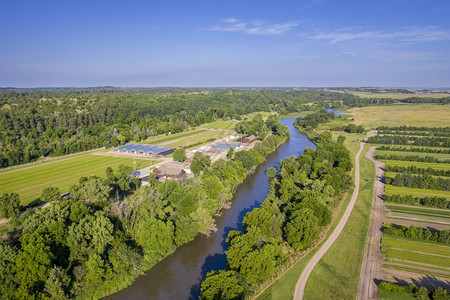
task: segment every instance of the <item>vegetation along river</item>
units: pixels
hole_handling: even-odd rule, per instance
[[[222,216],[216,218],[217,232],[211,236],[207,237],[199,235],[191,242],[180,247],[171,255],[160,262],[141,276],[128,288],[108,297],[108,299],[195,299],[199,297],[201,280],[205,278],[207,273],[213,270],[224,269],[226,264],[226,256],[224,252],[227,246],[225,240],[230,230],[241,229],[242,221],[245,214],[252,209],[261,205],[267,195],[270,185],[270,181],[265,173],[268,168],[273,166],[277,168],[281,160],[293,155],[297,156],[303,152],[306,147],[315,149],[315,145],[303,135],[299,134],[293,124],[295,118],[282,118],[280,122],[288,126],[290,133],[290,137],[288,141],[267,157],[267,161],[260,165],[253,174],[249,175],[238,189],[234,195],[231,208],[223,211]]]

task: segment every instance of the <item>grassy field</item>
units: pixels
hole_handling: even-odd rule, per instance
[[[80,177],[94,175],[105,176],[105,169],[108,167],[117,168],[118,165],[123,164],[133,166],[133,161],[136,161],[136,167],[140,168],[149,166],[156,162],[149,159],[137,159],[130,157],[117,157],[101,155],[97,155],[93,153],[83,153],[85,154],[74,155],[69,157],[12,169],[0,171],[1,192],[14,192],[18,193],[22,204],[26,205],[39,197],[43,188],[47,186],[54,186],[59,188],[63,192],[67,192],[70,186],[78,182]]]
[[[420,104],[395,104],[397,105],[381,106],[371,106],[359,108],[353,108],[348,112],[355,118],[355,123],[359,125],[361,124],[366,128],[375,128],[379,126],[398,126],[402,125],[413,126],[421,125],[419,126],[436,127],[449,126],[448,116],[450,115],[450,105]]]
[[[191,130],[178,133],[172,134],[165,136],[160,136],[152,138],[147,139],[143,141],[136,143],[137,142],[132,142],[130,143],[139,144],[155,144],[164,143],[182,138],[184,138],[198,134],[203,133],[208,131],[204,129],[193,129],[195,130]]]
[[[412,195],[416,197],[430,197],[432,196],[445,197],[450,200],[450,192],[446,191],[435,190],[419,189],[415,188],[399,187],[390,185],[386,185],[385,188],[385,193],[389,195],[395,194],[404,195]]]
[[[394,212],[400,212],[411,213],[421,215],[430,216],[443,217],[450,218],[450,209],[442,210],[430,209],[422,207],[410,206],[402,206],[385,204],[386,208]]]
[[[212,138],[216,139],[225,137],[226,136],[230,135],[234,132],[233,131],[227,130],[220,130],[216,131],[208,131],[194,136],[190,136],[189,138],[178,140],[165,145],[169,147],[169,148],[183,146],[189,147],[187,146],[198,143],[205,142],[210,139]]]
[[[407,250],[425,252],[430,254],[443,255],[448,256],[450,253],[450,246],[447,246],[435,243],[431,243],[414,241],[406,239],[399,238],[397,237],[383,236],[382,241],[382,245],[390,248],[394,248]]]
[[[227,121],[219,119],[211,123],[206,124],[202,126],[201,127],[201,128],[216,129],[233,129],[234,127],[239,121],[225,120]]]
[[[381,160],[383,161],[389,166],[401,166],[406,167],[411,166],[415,166],[419,168],[431,168],[441,170],[450,170],[450,164],[438,163],[420,162],[408,161],[388,160]]]
[[[377,150],[375,155],[386,155],[386,156],[391,155],[402,156],[400,157],[408,156],[412,156],[425,157],[427,156],[435,158],[441,160],[445,160],[450,159],[450,154],[429,153],[421,152],[413,152],[399,151],[395,151]]]
[[[316,292],[320,293],[320,297],[315,299],[326,299],[329,294],[334,297],[340,293],[333,293],[333,288],[338,288],[339,292],[343,291],[343,295],[356,295],[356,291],[359,278],[360,267],[364,248],[364,240],[367,233],[371,199],[372,188],[372,184],[360,188],[360,197],[356,203],[355,207],[341,236],[315,269],[308,282],[305,293],[305,299],[311,299],[316,296]],[[263,294],[258,297],[258,299],[292,299],[296,283],[301,273],[306,265],[318,248],[316,248],[298,262],[288,271],[265,290]],[[350,150],[353,158],[359,148],[359,141],[365,136],[360,134],[345,134],[346,138],[345,144]],[[361,176],[371,176],[374,171],[372,163],[364,158],[364,152],[361,156]],[[327,235],[329,235],[335,227],[341,218],[350,200],[353,191],[351,190],[345,200]],[[349,256],[345,261],[340,262],[335,258],[342,253],[347,253],[343,256]],[[321,284],[319,291],[310,291],[310,288]],[[349,248],[349,242],[355,242],[358,247],[353,246]],[[344,291],[350,287],[351,291]]]

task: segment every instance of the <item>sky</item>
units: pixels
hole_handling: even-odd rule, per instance
[[[12,1],[2,0],[0,7],[0,87],[81,87],[104,86],[133,87],[356,87],[360,86],[383,87],[450,87],[450,0],[444,0],[255,0],[152,0],[148,1],[126,0],[50,0]]]

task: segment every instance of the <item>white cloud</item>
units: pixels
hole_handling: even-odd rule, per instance
[[[243,22],[237,19],[232,18],[228,18],[221,21],[223,24],[219,26],[215,26],[210,28],[211,31],[237,32],[239,32],[254,35],[278,35],[286,32],[297,26],[299,22],[276,23],[272,23],[264,21],[259,21]]]
[[[331,44],[347,41],[364,40],[380,41],[393,40],[404,42],[428,42],[450,40],[450,32],[433,26],[428,27],[410,27],[402,30],[389,32],[384,31],[366,31],[352,32],[348,29],[335,32],[320,32],[316,35],[308,36],[309,38],[314,39],[329,40]]]

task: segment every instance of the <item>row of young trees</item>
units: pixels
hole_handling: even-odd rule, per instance
[[[428,127],[408,126],[403,125],[401,126],[395,126],[397,127],[389,126],[381,126],[377,128],[380,131],[388,133],[395,133],[398,131],[406,131],[413,132],[420,131],[418,132],[437,133],[445,133],[450,134],[450,127]]]
[[[130,141],[139,141],[156,135],[179,132],[218,119],[234,118],[239,119],[245,114],[261,111],[278,112],[282,114],[299,111],[316,109],[316,106],[324,106],[333,98],[338,100],[353,96],[344,93],[322,92],[315,90],[271,89],[125,89],[103,88],[105,89],[59,89],[37,90],[0,89],[0,168],[34,161],[41,157],[58,156],[93,149],[103,146],[107,147],[120,145]],[[309,102],[315,102],[312,106],[304,104]]]
[[[446,137],[445,138],[429,137],[404,136],[394,135],[376,135],[368,138],[368,142],[376,144],[407,145],[425,146],[436,147],[450,147],[450,138]]]
[[[383,235],[388,235],[398,237],[405,237],[410,239],[426,241],[431,241],[440,243],[445,244],[450,244],[450,230],[431,230],[427,228],[418,227],[414,226],[406,226],[387,223],[383,223]]]
[[[231,198],[235,187],[245,179],[248,172],[262,162],[267,154],[273,151],[290,135],[285,126],[278,126],[278,130],[250,150],[237,152],[231,160],[219,160],[213,163],[206,160],[194,178],[182,183],[175,181],[158,182],[155,176],[150,176],[148,186],[138,187],[138,181],[128,176],[133,171],[122,165],[118,170],[107,169],[105,178],[93,176],[80,179],[79,183],[70,188],[71,200],[65,200],[53,189],[48,189],[43,198],[53,203],[49,207],[25,211],[21,216],[10,221],[14,228],[7,241],[0,242],[0,298],[11,299],[45,298],[62,299],[75,297],[86,298],[100,298],[126,287],[140,274],[174,251],[177,246],[192,241],[198,233],[208,234],[216,229],[214,217]]]
[[[394,186],[425,189],[439,190],[450,191],[450,179],[445,178],[441,177],[434,177],[429,174],[419,175],[415,175],[408,173],[405,172],[401,173],[397,173],[394,178],[386,177],[385,182],[386,184],[390,184]]]
[[[440,169],[435,169],[430,167],[426,168],[422,168],[414,166],[408,166],[390,165],[386,165],[385,167],[385,171],[388,172],[404,173],[403,172],[414,174],[427,174],[437,176],[443,176],[450,177],[450,170]]]
[[[379,160],[388,160],[409,161],[423,162],[436,163],[450,164],[450,159],[445,159],[445,160],[430,156],[409,155],[393,155],[395,154],[387,155],[383,155],[377,154],[376,153],[375,158]]]
[[[402,204],[413,205],[419,205],[431,207],[442,208],[450,208],[450,202],[444,197],[435,197],[437,196],[429,197],[425,197],[421,198],[419,197],[415,197],[412,195],[401,195],[397,194],[389,195],[385,194],[384,197],[384,201],[389,202]]]
[[[379,150],[393,151],[410,152],[432,153],[445,154],[450,154],[450,149],[430,148],[425,148],[409,147],[387,146],[383,145],[376,148]]]
[[[345,126],[335,127],[331,130],[336,131],[343,131],[349,133],[365,133],[365,130],[363,126],[361,125],[349,124]]]
[[[297,157],[293,156],[281,162],[279,174],[272,180],[269,194],[261,206],[247,213],[244,217],[242,231],[231,231],[226,240],[228,247],[227,254],[227,270],[214,271],[208,274],[201,287],[201,299],[236,299],[244,297],[259,283],[270,278],[276,269],[289,257],[312,246],[317,240],[322,229],[331,222],[332,214],[328,202],[333,197],[338,196],[351,185],[351,178],[348,174],[352,167],[349,151],[341,143],[333,141],[331,137],[331,133],[327,132],[320,135],[315,141],[317,150],[306,149],[304,154]]]
[[[446,300],[450,299],[450,291],[441,287],[437,287],[430,291],[425,286],[417,287],[415,284],[411,283],[408,285],[401,285],[394,283],[386,281],[381,281],[378,285],[378,289],[385,291],[398,293],[405,294],[417,299],[424,300]]]

